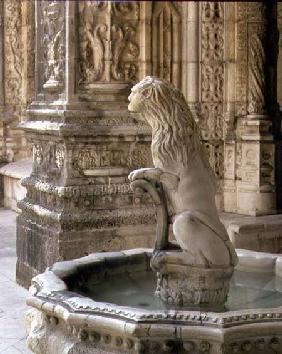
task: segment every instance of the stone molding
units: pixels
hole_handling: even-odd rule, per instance
[[[39,345],[46,345],[46,352],[50,344],[47,339],[51,337],[56,341],[63,336],[80,347],[82,353],[94,352],[93,346],[109,353],[113,352],[144,353],[153,352],[157,349],[161,353],[173,352],[177,349],[182,353],[190,352],[195,353],[201,352],[210,353],[243,353],[250,350],[254,353],[261,350],[265,353],[270,353],[274,348],[279,354],[281,350],[281,329],[282,313],[280,308],[259,309],[236,311],[231,311],[226,313],[204,312],[189,310],[150,310],[133,308],[98,302],[69,291],[66,285],[68,279],[90,265],[93,267],[92,274],[97,270],[98,277],[103,275],[100,270],[112,269],[118,265],[119,269],[114,269],[118,273],[126,270],[132,273],[148,269],[152,249],[138,249],[127,251],[95,254],[73,261],[57,263],[43,274],[34,278],[30,289],[31,295],[26,302],[33,308],[28,315],[31,326],[28,339],[29,346],[33,349]],[[247,257],[254,258],[253,252],[243,250],[239,250],[239,259],[243,260],[242,269],[246,269]],[[34,332],[32,326],[42,324],[38,331]],[[276,256],[275,262],[280,266],[281,258]],[[257,261],[258,265],[261,261],[259,255]],[[254,326],[256,326],[256,334],[254,335]]]

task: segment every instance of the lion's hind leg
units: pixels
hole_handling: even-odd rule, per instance
[[[218,235],[191,212],[187,211],[176,216],[173,225],[173,233],[180,246],[187,254],[187,260],[191,265],[208,267],[225,266],[230,266],[230,254],[224,242]]]

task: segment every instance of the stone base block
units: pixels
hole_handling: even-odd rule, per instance
[[[262,252],[278,253],[282,253],[282,215],[255,216],[247,216],[231,213],[222,213],[220,216],[221,220],[225,226],[232,242],[235,248],[245,249]]]
[[[208,307],[223,306],[227,298],[229,290],[229,285],[233,272],[233,267],[227,268],[202,268],[185,264],[185,252],[177,251],[157,251],[151,259],[151,267],[156,272],[158,281],[155,295],[162,299],[166,303],[170,305],[183,306],[203,306]]]
[[[155,224],[145,224],[117,226],[113,226],[107,225],[105,220],[103,226],[95,220],[95,212],[93,212],[93,219],[90,225],[81,224],[81,228],[77,228],[72,230],[63,230],[62,227],[63,222],[59,223],[52,222],[46,218],[44,225],[44,220],[29,218],[24,211],[18,216],[17,223],[17,260],[16,275],[18,284],[28,288],[33,277],[38,274],[45,271],[46,267],[52,266],[55,262],[73,259],[84,256],[94,252],[117,251],[121,249],[130,249],[138,247],[152,247],[155,236],[154,232]],[[137,216],[132,212],[130,216],[132,221]],[[111,222],[121,222],[121,216],[115,220]]]
[[[26,177],[30,175],[32,168],[32,163],[31,159],[26,159],[19,161],[10,163],[5,165],[0,168],[0,173],[3,177],[3,187],[4,199],[3,206],[18,212],[19,210],[17,207],[17,202],[22,199],[26,196],[26,188],[21,185],[21,179]]]

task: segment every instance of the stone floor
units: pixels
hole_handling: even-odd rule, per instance
[[[24,315],[26,311],[25,299],[26,299],[28,292],[23,288],[16,284],[15,277],[16,255],[16,213],[10,210],[0,208],[0,354],[27,354],[31,353],[26,347],[26,334],[24,322]]]

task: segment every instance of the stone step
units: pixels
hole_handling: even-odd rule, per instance
[[[29,158],[9,163],[5,165],[0,168],[0,184],[4,183],[3,184],[4,196],[4,206],[15,211],[19,212],[19,209],[17,207],[17,202],[25,197],[26,193],[26,188],[21,185],[21,179],[27,177],[31,174],[32,168],[32,158]]]
[[[259,216],[248,216],[232,213],[221,213],[220,216],[221,221],[225,226],[232,242],[235,248],[246,249],[259,252],[282,253],[282,214]]]

